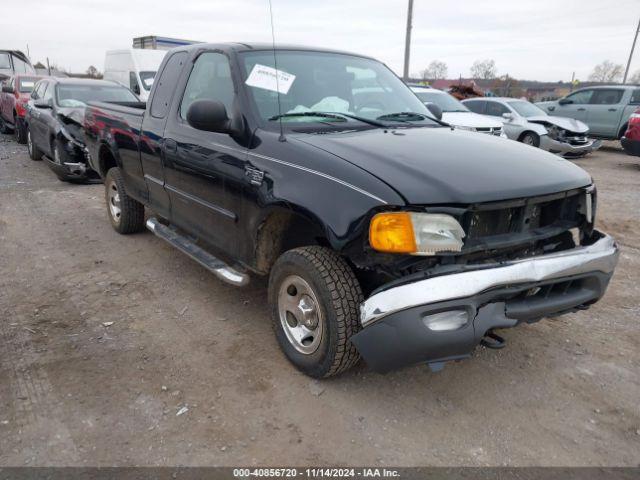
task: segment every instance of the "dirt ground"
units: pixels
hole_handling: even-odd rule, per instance
[[[8,135],[0,135],[0,466],[66,465],[356,465],[435,466],[458,465],[639,465],[640,459],[640,160],[612,147],[577,161],[598,182],[598,225],[614,235],[621,245],[620,265],[605,298],[590,310],[505,331],[508,347],[500,351],[478,348],[472,359],[448,365],[438,374],[421,365],[381,376],[361,366],[335,379],[317,383],[297,372],[281,354],[269,324],[265,282],[255,281],[243,290],[225,285],[195,263],[149,233],[127,236],[116,235],[107,220],[102,185],[75,185],[59,182],[43,162],[35,162]]]

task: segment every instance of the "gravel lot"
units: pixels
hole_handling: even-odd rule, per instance
[[[613,146],[576,162],[591,172],[599,188],[598,225],[614,235],[621,245],[620,264],[605,299],[590,310],[505,331],[508,347],[500,352],[478,348],[473,359],[450,365],[436,375],[421,365],[382,376],[368,371],[364,365],[333,380],[313,382],[290,366],[278,348],[268,320],[265,282],[259,280],[240,290],[221,283],[201,267],[149,233],[119,237],[107,222],[102,185],[75,185],[59,182],[43,162],[35,162],[7,134],[0,137],[0,465],[356,465],[640,465],[640,158],[629,157]]]

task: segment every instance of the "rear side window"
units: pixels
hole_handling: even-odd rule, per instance
[[[501,116],[505,113],[510,113],[509,109],[500,103],[496,102],[488,101],[490,102],[486,102],[486,110],[485,114],[492,116]]]
[[[172,97],[182,70],[182,68],[187,59],[187,52],[177,52],[170,57],[166,63],[158,80],[153,96],[150,113],[154,118],[165,118],[169,110]]]
[[[611,105],[619,103],[622,98],[623,94],[623,90],[619,89],[599,89],[594,91],[594,92],[589,103],[597,105]]]
[[[629,103],[635,105],[640,104],[640,89],[637,89],[632,92],[632,95]]]
[[[486,102],[484,101],[467,101],[469,102],[464,102],[464,105],[470,110],[475,113],[482,114],[484,113],[484,109]]]
[[[225,55],[213,52],[208,52],[200,55],[196,61],[187,83],[181,105],[180,112],[181,118],[186,119],[187,112],[191,104],[198,100],[217,100],[223,103],[228,111],[230,111],[234,96],[234,86],[231,74],[229,60]]]

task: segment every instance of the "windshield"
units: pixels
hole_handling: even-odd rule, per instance
[[[153,86],[154,79],[157,72],[153,71],[141,71],[140,73],[139,71],[140,78],[142,82],[143,88],[148,91],[150,91],[152,86]]]
[[[59,84],[56,89],[57,103],[62,107],[81,107],[90,101],[117,102],[139,102],[138,98],[128,89],[120,86],[90,85],[70,85]]]
[[[283,123],[330,124],[349,123],[351,127],[355,123],[365,124],[356,118],[374,120],[387,116],[384,123],[407,123],[434,126],[436,122],[425,117],[432,115],[400,79],[381,63],[370,59],[341,54],[305,51],[277,51],[277,84],[273,51],[242,52],[245,75],[244,81],[262,119],[275,124],[279,117]],[[316,115],[304,115],[304,112],[331,112],[351,115],[324,117]],[[420,115],[409,117],[387,117],[402,112],[414,112]],[[279,85],[281,108],[278,108],[277,95]]]
[[[414,92],[423,103],[432,103],[438,106],[444,112],[467,112],[470,110],[456,99],[450,95],[442,92],[422,90],[418,91],[414,90]]]
[[[33,89],[35,84],[38,80],[38,78],[36,77],[20,77],[18,81],[19,85],[19,92],[22,93],[28,93],[32,92]]]
[[[518,114],[526,118],[530,117],[544,115],[544,116],[548,115],[541,109],[535,105],[529,102],[525,101],[511,101],[507,102]]]

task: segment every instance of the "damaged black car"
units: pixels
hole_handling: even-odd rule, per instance
[[[38,82],[31,95],[25,118],[28,152],[32,160],[44,159],[59,179],[63,181],[73,182],[100,181],[99,175],[89,168],[83,128],[84,111],[88,101],[99,101],[122,104],[136,104],[140,101],[129,89],[113,82],[98,80],[63,78],[47,78]]]

